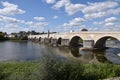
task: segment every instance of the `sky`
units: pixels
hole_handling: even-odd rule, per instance
[[[88,29],[90,31],[120,31],[120,0],[0,0],[0,31],[9,33],[23,31],[29,31],[34,30],[38,32],[47,32],[48,30],[52,32],[54,31],[57,32],[64,32],[75,31],[79,31],[84,28]]]

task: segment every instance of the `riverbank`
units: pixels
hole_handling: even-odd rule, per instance
[[[56,59],[52,58],[46,58],[38,62],[0,62],[0,80],[93,80],[104,79],[109,78],[116,77],[120,76],[120,65],[111,64],[105,63],[100,63],[84,64],[80,63],[82,62],[76,61],[69,61],[65,62],[61,61],[57,61]]]
[[[0,38],[0,42],[9,41],[19,42],[24,41],[29,41],[27,39],[23,39],[15,38],[6,38],[2,40]]]

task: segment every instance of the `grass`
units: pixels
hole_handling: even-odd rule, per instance
[[[35,79],[31,79],[35,76],[32,76],[37,68],[38,68],[38,64],[37,63],[27,62],[18,62],[20,63],[16,62],[6,62],[4,63],[0,63],[0,80],[37,80],[37,78]]]
[[[106,63],[103,64],[103,63],[82,64],[81,62],[74,60],[64,61],[66,60],[58,60],[58,58],[54,56],[55,57],[45,57],[39,62],[1,62],[0,65],[0,80],[95,80],[108,78],[120,76],[120,65],[118,65]]]
[[[84,67],[84,76],[87,76],[85,78],[88,80],[89,80],[89,78],[93,80],[95,80],[107,78],[116,77],[120,76],[120,65],[111,64],[107,63],[104,64],[102,63],[98,64],[85,64]]]

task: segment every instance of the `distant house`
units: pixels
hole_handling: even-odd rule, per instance
[[[17,37],[23,37],[27,36],[27,33],[24,31],[20,31],[17,35]]]
[[[17,37],[17,33],[10,33],[12,34],[8,34],[7,37],[12,38]]]
[[[14,35],[10,34],[8,34],[7,37],[11,37],[9,38],[14,37],[16,37]]]

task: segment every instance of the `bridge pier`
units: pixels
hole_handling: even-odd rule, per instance
[[[39,38],[38,40],[36,37],[32,40],[36,43],[39,42]]]
[[[58,45],[57,44],[57,39],[51,39],[51,44],[54,46]]]
[[[94,47],[94,40],[84,40],[83,43],[83,47],[87,49],[93,49]]]
[[[37,39],[36,37],[36,43],[40,42],[39,41],[38,37]]]
[[[50,39],[49,38],[45,38],[44,41],[45,45],[46,44],[50,43]]]
[[[41,38],[40,43],[44,43],[44,38]]]
[[[61,46],[69,46],[69,39],[61,39]]]

